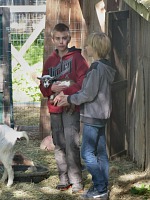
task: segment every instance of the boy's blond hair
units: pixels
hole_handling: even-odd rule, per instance
[[[86,44],[91,46],[97,53],[99,57],[99,58],[103,58],[104,59],[109,57],[109,55],[111,48],[111,43],[109,38],[105,33],[101,32],[93,32],[95,33],[91,33],[88,37],[86,43]]]

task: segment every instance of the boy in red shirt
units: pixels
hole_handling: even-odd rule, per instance
[[[52,95],[62,92],[67,95],[71,95],[75,93],[81,89],[82,83],[89,66],[81,54],[81,50],[74,47],[68,48],[68,45],[71,39],[69,27],[62,23],[58,23],[54,28],[52,32],[52,41],[56,48],[48,58],[44,65],[43,71],[42,75],[49,75],[58,81],[65,80],[70,80],[75,83],[70,86],[59,85],[59,82],[51,84],[48,88],[44,88],[42,81],[40,85],[40,89],[44,97],[48,97],[48,107],[50,114],[51,126],[52,132],[53,142],[55,146],[55,157],[58,169],[59,177],[60,181],[56,188],[60,190],[64,190],[69,188],[72,184],[72,192],[74,193],[79,192],[83,190],[82,177],[81,167],[80,152],[80,143],[79,145],[80,137],[79,133],[80,129],[80,118],[79,107],[75,105],[75,109],[73,113],[70,113],[66,107],[59,107],[56,105],[54,105],[52,101],[50,101]]]

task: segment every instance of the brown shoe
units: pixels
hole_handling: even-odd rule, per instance
[[[68,190],[71,186],[71,184],[58,184],[56,187],[57,190],[63,191]]]

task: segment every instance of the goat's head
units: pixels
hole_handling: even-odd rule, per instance
[[[44,88],[48,88],[52,83],[54,81],[54,77],[52,77],[49,75],[45,75],[41,77],[36,77],[40,80],[41,80],[44,87]]]

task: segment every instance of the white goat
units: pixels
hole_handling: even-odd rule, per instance
[[[45,75],[42,77],[36,77],[40,80],[41,80],[44,87],[44,88],[48,88],[51,84],[58,84],[60,86],[64,86],[68,87],[74,84],[75,82],[72,80],[67,79],[69,80],[63,80],[65,79],[59,80],[57,81],[55,77],[51,77],[50,75]],[[75,109],[75,105],[71,104],[70,106],[65,107],[65,110],[71,114],[73,113]],[[52,94],[50,97],[50,101],[53,105],[53,102],[54,98],[60,93],[55,92],[57,93]]]
[[[8,187],[12,185],[13,184],[14,176],[14,172],[12,166],[13,158],[15,153],[14,150],[14,146],[17,140],[23,137],[27,140],[27,144],[29,142],[29,138],[26,132],[24,131],[20,132],[13,129],[6,125],[0,125],[0,159],[4,166],[4,171],[3,175],[1,179],[1,182],[5,182],[8,176],[8,180],[7,185]]]
[[[50,75],[45,75],[42,77],[36,77],[40,80],[41,80],[44,87],[47,88],[52,84],[54,83],[55,85],[55,83],[60,85],[61,86],[67,86],[68,87],[74,83],[74,81],[70,80],[62,80],[56,81],[55,77],[51,77]]]

